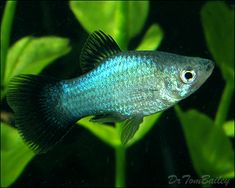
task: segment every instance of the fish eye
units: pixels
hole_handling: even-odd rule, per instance
[[[184,70],[182,71],[180,76],[182,81],[187,84],[190,83],[191,83],[195,80],[196,76],[196,74],[194,70]]]

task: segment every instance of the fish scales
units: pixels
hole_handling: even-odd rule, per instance
[[[118,46],[111,36],[105,34],[101,31],[96,31],[90,35],[82,50],[80,60],[83,75],[73,79],[67,80],[60,80],[44,76],[28,75],[19,75],[12,79],[9,85],[7,97],[7,101],[15,113],[16,125],[24,139],[35,152],[43,153],[51,149],[54,145],[60,141],[63,137],[79,119],[93,114],[91,121],[99,123],[122,122],[122,126],[120,138],[122,143],[125,144],[132,138],[142,122],[144,117],[167,109],[196,91],[207,79],[211,74],[215,64],[210,60],[197,57],[190,57],[159,51],[131,51],[123,52]]]
[[[125,116],[130,116],[136,114],[140,114],[147,115],[151,114],[151,108],[160,109],[165,107],[160,106],[155,103],[155,98],[160,96],[153,96],[158,94],[152,90],[161,90],[156,83],[160,81],[156,76],[157,70],[157,65],[149,58],[147,59],[143,54],[137,55],[129,54],[121,54],[109,59],[103,64],[95,70],[82,77],[72,81],[62,81],[61,84],[64,90],[61,101],[62,105],[77,117],[81,117],[102,112],[119,112]]]

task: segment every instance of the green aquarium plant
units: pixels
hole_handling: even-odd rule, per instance
[[[127,49],[130,40],[140,32],[144,24],[147,17],[149,6],[149,2],[137,2],[131,1],[127,2],[123,1],[105,1],[97,3],[98,2],[80,2],[70,1],[70,7],[74,14],[85,30],[87,30],[89,33],[99,29],[112,35],[122,49]],[[126,150],[133,144],[142,138],[153,127],[162,113],[159,113],[151,116],[145,117],[143,122],[139,129],[127,145],[124,146],[121,141],[121,123],[117,123],[114,128],[103,124],[93,123],[89,121],[91,117],[86,118],[79,121],[78,124],[87,129],[106,143],[112,147],[115,151],[116,164],[115,169],[116,169],[115,176],[115,187],[125,187],[125,172]],[[137,48],[137,50],[155,50],[159,46],[163,36],[162,30],[158,24],[153,24],[147,31],[142,41]],[[99,10],[101,11],[94,12],[94,10]],[[136,20],[136,17],[141,18]],[[101,17],[103,19],[96,19]]]
[[[70,51],[69,40],[64,38],[53,36],[49,36],[37,38],[31,36],[27,36],[20,39],[14,43],[10,49],[9,44],[11,30],[15,9],[17,2],[15,1],[7,1],[2,20],[1,27],[1,104],[6,94],[9,80],[15,75],[24,73],[29,74],[37,74],[41,72],[45,67],[51,63],[56,59],[66,54]],[[23,141],[16,129],[6,123],[1,122],[1,187],[7,187],[11,185],[20,175],[25,167],[35,155],[26,145]]]
[[[234,151],[230,138],[234,136],[234,120],[227,120],[228,114],[231,104],[234,91],[234,9],[231,8],[226,4],[222,2],[208,2],[203,7],[201,11],[201,20],[208,48],[221,71],[225,82],[225,86],[220,100],[215,118],[213,119],[202,113],[195,110],[190,110],[186,112],[182,111],[177,105],[176,110],[182,125],[185,137],[195,170],[199,176],[209,175],[214,178],[219,178],[230,179],[234,178]]]
[[[208,46],[217,64],[222,71],[226,84],[218,109],[215,120],[200,112],[193,110],[185,112],[178,107],[175,108],[182,125],[190,155],[192,159],[194,167],[199,176],[209,174],[214,177],[230,178],[234,178],[234,164],[232,144],[229,138],[234,136],[234,120],[227,120],[226,118],[233,93],[234,61],[234,54],[232,54],[234,47],[234,31],[233,27],[234,19],[234,10],[230,10],[224,3],[216,2],[212,2],[205,5],[201,12],[202,22]],[[59,58],[69,53],[71,49],[68,38],[54,36],[34,37],[30,36],[26,36],[18,40],[9,48],[11,26],[13,21],[15,9],[17,2],[13,1],[8,1],[5,8],[1,25],[1,102],[5,98],[9,81],[13,76],[21,73],[34,74],[38,74],[46,67]],[[70,1],[69,4],[71,10],[86,32],[90,33],[96,30],[101,30],[113,36],[122,49],[128,49],[131,39],[142,32],[149,10],[149,1],[108,1],[98,2]],[[120,137],[121,131],[121,123],[117,123],[114,127],[103,124],[93,123],[89,121],[92,117],[87,117],[82,119],[77,122],[77,126],[83,127],[112,148],[115,153],[115,187],[123,187],[126,185],[125,180],[126,155],[128,148],[143,138],[151,129],[155,125],[162,113],[158,113],[151,116],[145,117],[143,122],[139,129],[126,146],[122,145]],[[25,144],[16,129],[5,122],[1,122],[1,187],[7,187],[13,184],[16,179],[22,174],[25,167],[32,160],[35,155]],[[159,25],[156,23],[148,28],[136,50],[154,50],[158,48],[163,38],[163,31]],[[218,31],[217,24],[221,24]]]
[[[1,78],[1,100],[5,97],[9,81],[15,75],[24,73],[29,74],[38,74],[48,65],[58,58],[68,53],[70,48],[68,39],[54,36],[49,36],[37,38],[30,36],[23,37],[9,48],[9,43],[10,33],[16,2],[7,2],[2,22],[1,31],[4,36],[2,43],[4,47],[2,52],[1,69],[2,67]],[[95,30],[102,30],[114,36],[118,43],[123,49],[127,49],[130,39],[137,35],[142,29],[148,14],[149,2],[88,2],[80,2],[70,1],[70,8],[87,32],[91,32]],[[84,118],[78,122],[78,126],[84,127],[113,148],[115,152],[116,159],[115,186],[125,186],[125,168],[126,152],[127,148],[142,138],[152,127],[160,117],[161,113],[145,117],[141,127],[126,146],[121,144],[120,133],[120,123],[113,127],[90,122],[89,120],[91,117]],[[1,172],[1,187],[10,186],[20,175],[25,167],[36,154],[29,150],[15,129],[5,123],[1,122],[1,127],[2,133],[1,137],[2,141],[1,153],[2,159]],[[147,31],[136,50],[153,50],[158,47],[163,37],[163,32],[158,24],[153,24]],[[99,16],[102,14],[103,19],[96,20],[97,16],[93,9],[100,9]],[[141,18],[132,22],[137,15],[141,15]],[[14,153],[20,153],[17,155]]]

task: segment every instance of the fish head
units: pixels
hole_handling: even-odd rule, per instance
[[[181,98],[182,99],[187,97],[193,93],[200,87],[201,87],[211,74],[214,68],[214,62],[210,60],[201,58],[190,57],[186,57],[184,62],[176,63],[178,64],[177,73],[179,73],[174,75],[176,80],[178,80],[178,82],[175,89],[172,91],[176,91],[175,96]]]
[[[210,60],[202,58],[196,57],[188,57],[184,56],[174,55],[169,59],[165,65],[164,69],[167,76],[164,78],[165,88],[169,97],[173,98],[175,102],[183,99],[187,97],[196,91],[208,78],[211,74],[214,68],[214,62]]]

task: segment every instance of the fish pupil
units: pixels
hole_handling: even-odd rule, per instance
[[[192,79],[193,78],[193,74],[190,72],[186,72],[185,74],[185,78],[188,80]]]

